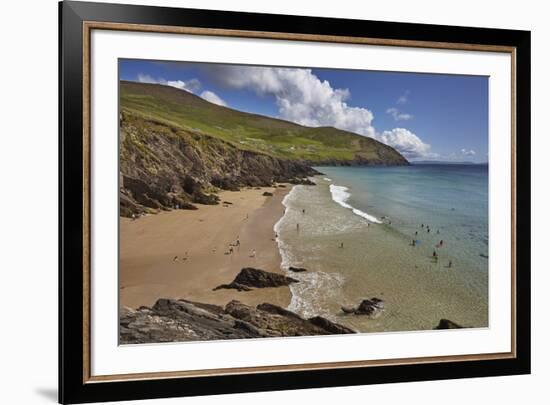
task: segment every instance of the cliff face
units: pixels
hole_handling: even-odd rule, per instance
[[[197,132],[188,131],[123,111],[120,117],[120,201],[121,215],[128,216],[159,209],[179,208],[194,209],[193,203],[206,204],[216,204],[219,198],[212,192],[218,189],[236,190],[245,186],[269,186],[276,182],[301,182],[304,178],[318,173],[304,162],[282,159],[263,154],[238,149],[228,142]]]

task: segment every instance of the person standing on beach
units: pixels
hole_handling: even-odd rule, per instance
[[[297,223],[296,226],[296,230],[299,231],[299,223]]]

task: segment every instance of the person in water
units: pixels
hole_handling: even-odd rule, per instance
[[[341,241],[340,248],[343,248],[344,247],[344,243],[342,242]]]
[[[443,247],[443,240],[440,240],[439,245],[441,247]]]
[[[411,246],[415,247],[416,245],[416,241],[417,240],[413,239],[411,245]]]
[[[450,259],[448,266],[448,268],[451,268],[452,266],[452,262]]]
[[[415,231],[415,236],[419,235],[418,234],[418,231]]]
[[[434,250],[432,256],[436,261],[438,258],[437,252]]]

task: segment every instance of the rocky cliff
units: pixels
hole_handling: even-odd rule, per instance
[[[136,310],[125,308],[121,309],[120,324],[120,344],[126,344],[172,342],[184,341],[237,339],[242,338],[305,336],[356,333],[351,329],[319,316],[308,319],[303,318],[292,312],[275,305],[266,303],[253,307],[244,304],[238,301],[231,301],[225,307],[183,300],[159,299],[152,308],[142,307]]]
[[[121,215],[128,216],[153,210],[175,208],[194,209],[193,203],[206,204],[218,204],[218,198],[213,192],[217,189],[236,190],[245,186],[271,186],[275,182],[302,182],[307,177],[319,173],[303,162],[278,158],[260,153],[238,149],[226,141],[200,133],[186,130],[151,119],[147,119],[138,115],[123,111],[120,116],[120,201]]]

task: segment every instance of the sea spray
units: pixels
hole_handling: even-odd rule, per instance
[[[347,187],[330,184],[329,188],[332,196],[333,201],[345,208],[351,209],[353,213],[371,222],[381,224],[379,223],[383,223],[374,216],[355,208],[349,204],[347,202],[351,195],[348,191],[349,190]]]

